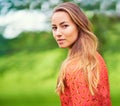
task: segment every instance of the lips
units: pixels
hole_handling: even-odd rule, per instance
[[[66,39],[64,39],[59,39],[56,41],[62,41]]]
[[[64,39],[57,39],[57,41],[60,45],[61,44],[66,40]]]

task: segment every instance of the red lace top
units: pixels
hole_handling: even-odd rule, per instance
[[[65,83],[66,83],[65,91],[64,93],[60,95],[61,106],[111,106],[112,104],[111,105],[110,94],[108,78],[108,74],[107,69],[105,63],[103,59],[99,54],[98,57],[100,64],[100,81],[97,88],[98,90],[98,91],[94,96],[92,95],[91,94],[87,85],[84,78],[83,72],[81,71],[78,72],[73,74],[68,71],[66,73]]]

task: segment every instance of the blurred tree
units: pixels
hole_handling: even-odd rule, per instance
[[[112,14],[116,12],[118,15],[116,16],[120,16],[120,11],[119,13],[120,9],[120,0],[0,0],[0,14],[4,14],[11,10],[29,9],[39,9],[44,12],[44,11],[48,11],[47,12],[51,10],[54,6],[61,2],[73,1],[74,2],[80,5],[81,7],[82,8],[87,11],[89,10],[89,11],[91,10],[97,12],[95,11],[99,12],[103,12],[110,11],[111,13]]]
[[[40,52],[53,49],[58,47],[57,46],[57,45],[55,41],[52,36],[52,33],[50,32],[22,32],[17,38],[11,39],[6,39],[0,35],[0,56],[6,55],[10,55],[20,51],[25,51],[29,53],[30,51],[35,52]],[[30,36],[27,36],[28,35]]]

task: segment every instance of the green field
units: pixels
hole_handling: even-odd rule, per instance
[[[0,71],[7,71],[2,73],[1,72],[0,81],[0,106],[46,106],[50,105],[51,106],[55,106],[59,104],[59,99],[57,95],[55,93],[56,76],[58,72],[58,66],[60,62],[60,51],[56,49],[56,50],[47,51],[42,53],[31,53],[29,54],[25,52],[20,53],[22,52],[16,54],[12,56],[3,56],[0,60],[0,66],[4,68]]]

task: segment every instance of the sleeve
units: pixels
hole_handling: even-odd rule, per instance
[[[70,93],[70,92],[68,88],[66,88],[64,94],[61,94],[60,97],[61,102],[61,106],[73,106],[71,102]]]

